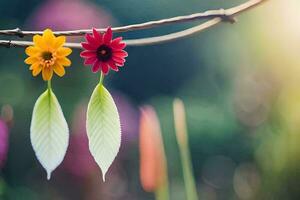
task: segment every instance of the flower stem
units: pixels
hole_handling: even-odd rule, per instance
[[[104,76],[102,72],[101,71],[100,76],[99,85],[102,85],[104,80]]]
[[[52,90],[51,81],[52,80],[48,80],[47,83],[48,90]]]
[[[155,196],[155,200],[169,200],[169,193],[168,180],[164,180],[164,183],[156,189],[154,194]]]

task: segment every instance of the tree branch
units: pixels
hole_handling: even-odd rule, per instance
[[[151,21],[143,23],[117,27],[112,28],[112,31],[116,33],[119,32],[126,32],[138,30],[149,29],[159,26],[167,25],[169,24],[186,22],[203,19],[210,19],[216,17],[218,17],[226,19],[231,20],[229,15],[228,15],[224,9],[219,9],[221,10],[211,10],[201,13],[197,13],[189,15],[183,16],[179,16],[171,18],[154,21]],[[0,30],[0,35],[16,36],[20,37],[31,36],[38,34],[43,34],[43,31],[23,31],[19,28],[15,28],[17,29],[5,30]],[[92,33],[92,29],[79,29],[81,30],[60,31],[56,31],[53,33],[57,36],[81,36],[86,34],[87,33]],[[107,28],[100,28],[95,30],[101,32],[105,32]],[[234,22],[233,18],[231,22]]]
[[[133,39],[125,40],[123,41],[129,46],[136,46],[151,45],[175,40],[195,34],[203,31],[220,23],[224,21],[234,22],[234,17],[246,11],[259,5],[268,0],[250,0],[245,3],[225,10],[224,9],[207,11],[203,13],[198,13],[186,16],[183,16],[166,19],[138,24],[130,25],[121,27],[117,27],[113,28],[113,32],[123,32],[150,28],[167,24],[184,22],[198,19],[202,19],[213,18],[199,25],[177,32],[165,35],[153,37],[137,39]],[[43,33],[40,31],[21,31],[19,28],[11,30],[0,30],[0,35],[12,35],[21,37],[25,36],[39,34]],[[34,44],[28,41],[22,41],[0,40],[0,46],[11,47],[26,47]],[[75,30],[71,31],[67,31],[53,32],[57,35],[74,36],[79,36],[83,35],[87,33],[91,33],[91,30]],[[66,43],[64,46],[72,48],[81,48],[80,43]],[[96,29],[102,32],[106,29]]]

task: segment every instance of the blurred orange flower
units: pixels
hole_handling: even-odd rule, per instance
[[[151,106],[145,106],[141,108],[140,127],[140,177],[142,185],[145,191],[149,192],[153,192],[166,184],[167,184],[167,176],[166,161],[164,149],[161,134],[160,125],[156,114],[154,110]]]

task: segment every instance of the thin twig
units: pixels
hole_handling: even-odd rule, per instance
[[[113,32],[125,32],[137,30],[148,29],[159,26],[175,23],[183,22],[187,22],[195,20],[205,19],[209,19],[213,18],[218,17],[222,18],[231,22],[235,22],[233,18],[231,18],[231,14],[227,13],[225,9],[221,9],[217,10],[211,10],[200,13],[191,14],[191,15],[173,17],[173,18],[164,19],[155,21],[151,21],[143,23],[117,27],[112,28]],[[19,28],[15,28],[17,29],[5,30],[0,30],[0,35],[10,35],[22,37],[26,36],[30,36],[44,33],[41,31],[23,31]],[[55,35],[74,36],[81,36],[87,33],[92,33],[91,29],[83,29],[79,30],[63,31],[58,31],[54,32]],[[106,28],[100,28],[96,30],[100,32],[105,32]]]
[[[171,18],[153,21],[151,21],[143,23],[117,27],[112,28],[112,31],[116,33],[119,32],[126,32],[138,30],[149,29],[159,26],[176,23],[186,22],[203,19],[209,19],[213,18],[218,17],[222,18],[231,22],[234,22],[234,19],[230,18],[230,14],[229,16],[224,9],[220,9],[218,10],[212,10],[206,11],[202,13],[197,13],[189,15],[183,16],[179,16]],[[18,36],[19,37],[32,36],[38,34],[43,34],[43,31],[23,31],[19,28],[14,28],[16,29],[6,30],[0,30],[0,35]],[[81,30],[60,31],[56,31],[53,33],[57,36],[63,35],[64,36],[81,36],[86,34],[87,33],[92,33],[92,29],[79,29]],[[100,28],[95,30],[101,32],[105,32],[107,28]]]
[[[250,0],[247,2],[232,8],[222,11],[222,17],[218,16],[201,24],[185,30],[161,36],[151,37],[147,38],[135,39],[124,40],[128,46],[138,46],[151,45],[176,40],[180,38],[186,37],[203,31],[220,23],[224,20],[224,16],[226,16],[226,20],[232,21],[235,16],[259,5],[268,0]],[[171,23],[175,23],[175,19],[179,22],[190,20],[187,15],[181,17],[173,18],[139,24],[113,28],[114,32],[128,31],[146,28],[150,28],[159,25]],[[20,41],[0,40],[0,46],[11,47],[25,47],[29,46],[33,44],[32,42],[24,41]],[[24,36],[27,35],[41,34],[43,32],[26,31],[22,31],[19,29],[13,29],[15,30],[0,31],[0,34]],[[71,36],[78,35],[82,35],[91,31],[92,30],[80,30],[76,31],[55,32],[56,35],[66,35]],[[67,43],[63,46],[74,48],[81,48],[81,45],[78,43]],[[106,31],[103,29],[97,29],[100,31]],[[207,11],[208,13],[213,11]],[[192,14],[188,16],[193,16]]]

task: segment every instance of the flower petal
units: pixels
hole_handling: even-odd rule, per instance
[[[122,37],[118,37],[112,40],[112,45],[115,44],[117,44],[121,42],[123,38]]]
[[[57,60],[57,64],[58,63],[62,65],[67,67],[71,65],[71,61],[67,58],[63,57],[64,58],[60,58]]]
[[[88,57],[90,58],[86,58],[84,62],[84,65],[89,65],[93,64],[97,61],[97,57]]]
[[[122,41],[122,37],[117,37],[119,38],[116,38],[112,41],[111,46],[114,50],[115,49],[120,50],[125,48],[126,47],[126,43],[122,42],[120,41]]]
[[[54,44],[55,38],[54,34],[53,33],[50,29],[46,29],[45,31],[44,29],[43,35],[43,37],[42,35],[44,41],[46,45],[51,46]]]
[[[98,48],[94,46],[89,43],[83,42],[82,41],[81,45],[84,49],[93,51],[97,49]]]
[[[117,50],[121,50],[125,48],[126,47],[126,43],[122,43],[124,42],[120,43],[117,43],[113,45],[111,45],[112,48]]]
[[[33,76],[37,76],[42,70],[42,66],[40,65],[39,65],[32,70],[32,74]]]
[[[55,38],[55,42],[54,43],[53,48],[56,49],[63,46],[66,41],[66,37],[64,36],[59,36]]]
[[[48,48],[44,41],[42,36],[38,35],[36,35],[33,37],[33,41],[35,45],[42,49],[47,50]]]
[[[116,57],[114,54],[112,59],[116,62],[119,63],[124,63],[125,61],[126,60],[120,57]]]
[[[115,64],[119,67],[123,67],[124,66],[124,62],[115,62]]]
[[[97,42],[97,45],[100,45],[102,42],[103,37],[102,34],[100,34],[94,27],[93,29],[93,33],[94,37]]]
[[[96,73],[97,72],[100,70],[101,64],[100,66],[101,62],[99,61],[98,61],[94,63],[92,68],[92,72]]]
[[[53,69],[56,74],[61,77],[65,75],[65,70],[63,66],[57,63],[54,65],[53,64]]]
[[[128,53],[126,51],[122,50],[117,50],[119,51],[114,51],[113,54],[115,57],[122,57],[123,58],[128,56]]]
[[[35,57],[27,57],[29,58],[25,59],[25,63],[28,64],[33,64],[40,61],[39,60],[39,59]]]
[[[96,49],[97,47],[97,42],[94,37],[90,34],[86,34],[85,37],[89,44],[95,47]]]
[[[106,75],[108,73],[109,69],[109,65],[106,63],[102,62],[101,64],[101,68],[102,72]]]
[[[72,51],[70,48],[63,47],[59,48],[56,52],[58,57],[64,57],[69,55],[73,52]]]
[[[42,76],[44,81],[45,80],[46,81],[51,80],[51,79],[53,75],[53,69],[50,67],[44,67],[42,71]]]
[[[82,51],[80,54],[80,56],[85,58],[86,57],[96,57],[96,52],[94,51],[84,50],[86,51]]]
[[[108,44],[111,42],[113,34],[110,26],[104,34],[103,39],[103,43]]]
[[[116,65],[113,61],[111,61],[107,64],[109,64],[110,68],[117,72],[118,71],[119,71],[118,67]]]
[[[31,65],[29,69],[32,70],[33,70],[41,65],[39,64],[41,63],[36,62],[35,63]]]
[[[40,53],[40,49],[38,47],[34,46],[30,46],[25,49],[25,53],[29,56],[34,56]]]

